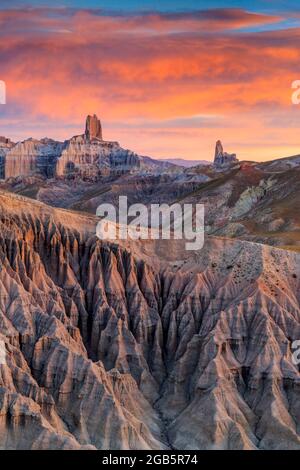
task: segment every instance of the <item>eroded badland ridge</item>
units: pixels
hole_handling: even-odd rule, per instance
[[[0,339],[5,343],[6,364],[0,366],[0,407],[1,411],[0,448],[55,449],[97,448],[196,449],[295,449],[300,447],[299,371],[292,361],[291,343],[300,337],[300,256],[296,253],[245,241],[208,237],[202,251],[187,253],[180,241],[168,241],[168,250],[158,242],[106,243],[95,238],[95,217],[54,208],[8,193],[0,192],[0,258]]]
[[[221,141],[216,142],[213,162],[186,167],[145,157],[124,149],[118,143],[103,140],[102,125],[95,114],[87,117],[84,133],[62,142],[46,138],[15,143],[4,137],[0,138],[0,337],[0,449],[300,449],[300,368],[293,359],[293,343],[300,338],[300,217],[297,210],[300,198],[300,157],[296,156],[263,163],[239,161],[235,154],[224,151]],[[118,204],[118,198],[125,194],[131,203],[205,204],[205,245],[200,251],[185,251],[185,240],[146,240],[103,242],[96,237],[96,209],[100,203]]]

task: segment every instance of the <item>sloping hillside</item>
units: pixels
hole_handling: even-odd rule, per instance
[[[300,449],[299,371],[292,361],[291,342],[300,338],[300,258],[297,254],[253,243],[208,237],[205,247],[199,252],[185,252],[181,241],[168,242],[168,250],[159,242],[103,243],[95,238],[95,218],[56,209],[5,193],[0,193],[0,258],[0,339],[5,343],[6,363],[0,366],[0,448],[97,448],[254,449]]]

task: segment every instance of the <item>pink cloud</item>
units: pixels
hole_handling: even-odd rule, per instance
[[[254,14],[238,10],[223,10],[174,15],[104,16],[100,12],[40,9],[36,10],[0,11],[0,48],[1,78],[7,82],[8,104],[0,124],[9,119],[24,123],[24,138],[29,132],[38,136],[55,123],[54,136],[67,137],[70,128],[74,131],[81,128],[84,117],[87,113],[97,112],[107,124],[107,138],[118,138],[115,123],[124,121],[124,128],[120,127],[118,133],[125,136],[123,143],[135,149],[134,140],[140,142],[139,134],[143,133],[144,153],[166,154],[181,155],[185,147],[189,157],[199,158],[199,150],[208,152],[199,141],[204,138],[215,140],[212,132],[222,132],[230,140],[243,121],[246,127],[239,135],[253,136],[253,129],[262,134],[267,122],[266,116],[271,113],[279,119],[290,110],[290,84],[297,76],[300,54],[296,45],[299,41],[300,29],[259,33],[236,32],[236,29],[247,26],[277,22],[280,18]],[[227,121],[226,125],[217,124],[218,130],[209,128],[193,129],[193,117],[199,115],[216,116]],[[179,123],[170,125],[169,132],[175,133],[175,139],[169,137],[164,122],[174,119]],[[179,116],[191,120],[191,129],[181,128]],[[162,132],[150,127],[153,122],[162,122]],[[266,154],[265,147],[261,144],[263,158]],[[125,123],[136,123],[128,127]]]

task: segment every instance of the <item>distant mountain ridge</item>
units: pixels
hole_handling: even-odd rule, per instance
[[[205,160],[193,160],[182,158],[161,158],[157,160],[161,162],[167,162],[171,163],[175,165],[182,166],[188,168],[193,167],[197,165],[211,165],[212,163],[211,161]]]

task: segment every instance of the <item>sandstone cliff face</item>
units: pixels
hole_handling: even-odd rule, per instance
[[[117,142],[107,142],[96,139],[91,140],[87,140],[85,136],[76,136],[65,143],[64,148],[57,162],[56,172],[57,176],[64,176],[77,173],[83,176],[96,176],[105,170],[112,171],[119,169],[123,171],[127,171],[140,165],[139,157],[131,151],[121,148]]]
[[[56,160],[60,154],[63,146],[58,142],[46,139],[40,141],[35,139],[28,139],[15,145],[6,153],[5,160],[5,178],[15,177],[19,175],[26,176],[37,174],[52,177],[54,174]]]
[[[125,172],[140,166],[140,159],[137,154],[125,149],[121,148],[117,142],[103,141],[101,123],[95,114],[92,116],[88,115],[86,121],[86,129],[83,135],[76,136],[66,141],[57,161],[55,174],[60,177],[69,176],[76,176],[96,179],[102,174],[108,174],[112,171],[121,171]]]
[[[0,137],[0,151],[3,151],[8,150],[14,146],[16,144],[13,142],[8,138],[1,136]]]
[[[102,129],[100,120],[99,120],[95,114],[93,116],[89,115],[86,120],[86,126],[85,135],[87,140],[98,139],[102,140]]]
[[[6,346],[6,364],[0,366],[0,447],[5,448],[112,448],[245,449],[300,448],[299,373],[291,358],[291,342],[300,338],[300,255],[252,243],[210,238],[201,252],[185,253],[181,241],[167,242],[103,243],[94,236],[95,220],[1,193],[0,198],[0,292],[0,338]]]
[[[5,158],[8,152],[13,148],[15,144],[9,139],[5,137],[1,136],[0,137],[0,179],[5,179]]]
[[[144,172],[164,171],[173,165],[169,163],[156,161],[148,157],[141,157],[129,150],[122,148],[118,142],[103,141],[101,123],[95,114],[86,118],[85,133],[71,138],[62,143],[47,138],[39,140],[30,139],[14,144],[4,137],[0,137],[0,179],[16,178],[20,176],[25,177],[35,175],[50,178],[55,176],[62,177],[74,177],[97,180],[99,176],[104,175],[124,173],[142,168]]]

